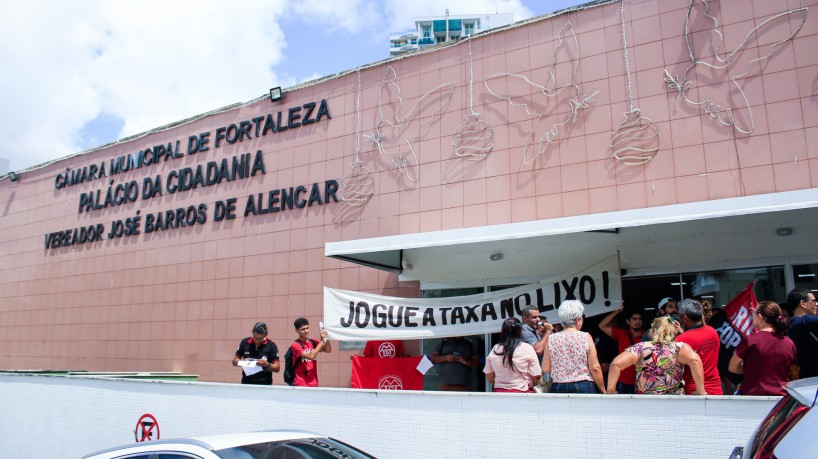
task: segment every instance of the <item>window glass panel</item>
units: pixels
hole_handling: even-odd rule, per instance
[[[768,300],[782,304],[786,304],[786,286],[783,266],[766,267],[716,271],[706,271],[695,273],[687,273],[682,275],[684,297],[697,297],[709,299],[716,309],[723,307],[750,283],[756,280],[754,291],[759,301]]]
[[[818,264],[805,264],[803,265],[793,265],[794,288],[804,288],[810,290],[818,297]]]
[[[472,344],[481,364],[476,368],[472,368],[472,391],[485,391],[485,379],[482,375],[482,371],[484,359],[484,344],[485,340],[483,335],[472,335],[466,337]],[[483,293],[484,289],[481,287],[473,287],[469,288],[461,288],[426,290],[421,291],[422,298],[441,298],[471,295]],[[438,366],[434,365],[424,376],[424,390],[429,390],[433,391],[438,390]],[[442,340],[441,338],[434,338],[421,340],[421,353],[430,358],[435,348]]]
[[[677,274],[668,274],[670,275],[649,276],[634,278],[628,278],[622,279],[622,292],[625,309],[637,309],[651,316],[655,314],[660,300],[666,297],[671,297],[678,300],[683,292],[680,288],[680,276]],[[650,324],[643,315],[644,325]],[[622,322],[619,326],[625,326]]]

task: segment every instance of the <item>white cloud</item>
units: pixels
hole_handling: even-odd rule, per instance
[[[471,13],[514,12],[516,21],[534,15],[520,0],[453,0],[444,5],[435,0],[396,1],[390,0],[359,0],[337,1],[315,0],[252,0],[236,3],[185,0],[159,1],[80,0],[76,2],[3,0],[3,13],[0,17],[0,120],[0,157],[9,158],[14,171],[79,152],[97,133],[81,131],[93,119],[122,120],[121,138],[231,104],[263,96],[271,86],[288,86],[320,76],[315,67],[292,58],[283,68],[287,44],[281,26],[284,14],[314,31],[316,26],[335,33],[332,43],[315,46],[336,46],[339,52],[349,53],[347,69],[365,62],[354,54],[364,39],[382,46],[386,58],[388,32],[410,28],[416,16],[442,15],[447,7],[452,14]],[[313,38],[292,36],[287,41]]]
[[[354,33],[367,30],[375,30],[381,26],[379,10],[379,2],[375,1],[359,0],[331,1],[325,0],[303,0],[292,2],[291,7],[293,11],[303,22],[320,21],[331,32],[343,31],[347,33]]]
[[[275,74],[274,67],[282,59],[285,43],[278,21],[283,1],[247,1],[236,4],[216,2],[106,1],[60,2],[5,2],[0,20],[0,97],[4,101],[0,114],[0,135],[4,140],[0,156],[11,158],[13,171],[80,151],[80,128],[103,113],[124,120],[123,137],[236,102],[243,102],[264,95],[274,81],[284,86],[295,83]]]

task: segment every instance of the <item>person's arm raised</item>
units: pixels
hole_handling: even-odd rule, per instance
[[[599,324],[599,329],[604,333],[610,337],[613,337],[613,321],[617,315],[621,314],[622,308],[616,310],[605,316]]]

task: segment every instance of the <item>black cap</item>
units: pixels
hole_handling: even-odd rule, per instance
[[[257,322],[253,327],[252,331],[253,333],[262,334],[267,334],[268,330],[266,324],[263,322]]]

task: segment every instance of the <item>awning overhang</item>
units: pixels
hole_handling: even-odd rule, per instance
[[[326,256],[402,274],[401,279],[443,282],[470,279],[547,275],[558,273],[566,262],[580,265],[591,264],[619,250],[623,269],[643,269],[748,258],[753,259],[818,252],[814,237],[818,232],[818,188],[769,194],[534,221],[326,243]],[[782,227],[793,228],[793,233],[786,237],[778,236],[775,230]],[[500,260],[491,260],[493,254],[502,254]]]

